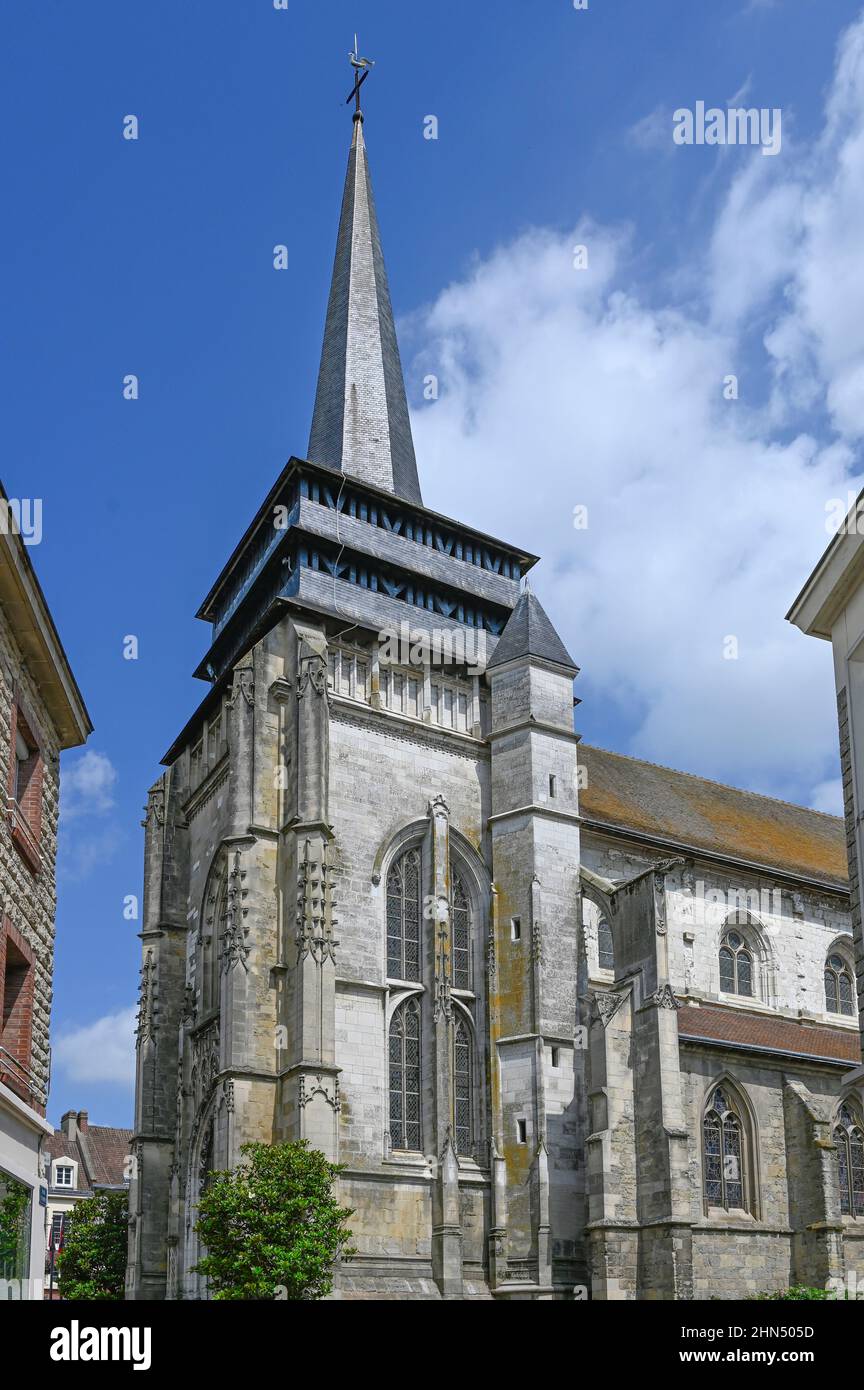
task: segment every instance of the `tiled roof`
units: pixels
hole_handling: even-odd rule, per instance
[[[587,745],[578,747],[584,785],[580,793],[580,811],[584,818],[723,857],[744,860],[795,875],[821,880],[828,886],[844,889],[849,885],[844,826],[840,818]]]
[[[79,1190],[85,1190],[97,1186],[122,1186],[127,1180],[127,1158],[130,1153],[132,1130],[88,1125],[86,1132],[79,1132],[75,1140],[71,1142],[62,1131],[58,1130],[46,1141],[46,1150],[52,1159],[72,1159],[80,1165]]]
[[[771,1050],[806,1057],[826,1059],[855,1065],[861,1061],[859,1034],[839,1028],[801,1023],[783,1018],[774,1018],[741,1010],[684,1005],[678,1013],[679,1038],[724,1043]]]
[[[88,1166],[93,1183],[101,1185],[121,1185],[127,1178],[127,1159],[130,1153],[132,1130],[106,1127],[90,1127],[83,1139],[87,1146],[89,1159]]]

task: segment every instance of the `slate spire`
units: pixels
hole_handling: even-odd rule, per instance
[[[516,659],[528,656],[556,664],[576,672],[578,668],[567,651],[561,639],[536,596],[526,582],[513,611],[505,626],[488,665],[490,669]]]
[[[403,377],[363,135],[363,115],[355,111],[353,137],[349,157],[308,452],[308,460],[336,468],[350,476],[385,489],[410,502],[422,503]]]

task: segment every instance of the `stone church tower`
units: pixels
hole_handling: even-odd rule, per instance
[[[307,459],[291,458],[198,613],[212,625],[212,642],[197,674],[212,677],[209,693],[165,757],[166,770],[150,793],[146,819],[146,870],[130,1281],[132,1297],[198,1297],[194,1205],[208,1169],[236,1164],[243,1141],[305,1139],[348,1167],[341,1185],[362,1254],[343,1283],[449,1298],[487,1289],[488,1267],[508,1259],[551,1288],[550,1167],[566,1136],[548,1114],[544,1052],[573,1047],[579,847],[572,686],[576,668],[537,601],[519,582],[536,557],[427,510],[422,501],[360,112],[354,124]]]
[[[359,1254],[337,1273],[337,1297],[462,1298],[645,1297],[732,1296],[864,1269],[864,1143],[857,1027],[846,1014],[848,910],[842,827],[831,818],[580,746],[573,727],[574,663],[524,577],[537,557],[428,510],[422,500],[359,108],[354,123],[309,447],[285,467],[198,611],[213,635],[197,672],[210,690],[170,749],[148,801],[128,1296],[136,1299],[202,1298],[194,1213],[209,1171],[237,1164],[243,1142],[305,1139],[346,1168],[339,1182]],[[732,919],[720,907],[731,895],[749,905]]]

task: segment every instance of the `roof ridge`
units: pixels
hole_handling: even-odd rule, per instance
[[[722,782],[699,774],[657,763],[650,760],[603,747],[582,742],[579,747],[590,749],[627,761],[634,762],[666,772],[672,772],[677,776],[684,777],[727,790],[734,791],[737,795],[750,796],[818,816],[840,825],[844,824],[844,818],[790,801],[764,793]]]

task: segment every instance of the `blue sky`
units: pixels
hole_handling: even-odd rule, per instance
[[[366,86],[366,132],[427,504],[543,554],[535,585],[581,667],[579,727],[587,740],[830,810],[836,808],[836,759],[829,652],[789,629],[782,616],[825,544],[824,506],[857,482],[864,389],[864,305],[854,274],[864,199],[864,33],[856,0],[733,0],[721,6],[621,0],[464,5],[302,0],[204,0],[43,4],[5,8],[0,49],[0,107],[6,140],[2,313],[7,349],[0,387],[7,440],[2,476],[9,495],[43,498],[44,540],[30,551],[96,726],[87,752],[65,754],[51,1114],[88,1106],[93,1123],[132,1122],[124,1056],[141,949],[123,899],[141,891],[141,809],[162,755],[205,691],[191,676],[208,638],[194,612],[284,461],[306,447],[351,120],[345,104],[353,30],[378,66]],[[749,149],[674,146],[671,112],[699,101],[782,109],[784,147],[775,159]],[[422,402],[423,375],[439,375],[440,400]],[[729,372],[739,377],[740,398],[726,402],[719,386]],[[140,377],[140,399],[123,400],[125,374]],[[272,269],[274,244],[288,244],[288,270]],[[573,271],[575,244],[589,248],[588,273]],[[126,115],[139,117],[138,141],[121,138]],[[125,635],[138,636],[139,660],[123,660]],[[426,115],[438,116],[439,139],[423,140]],[[586,504],[588,530],[574,530],[573,507]],[[736,660],[723,654],[729,635],[741,646]]]

